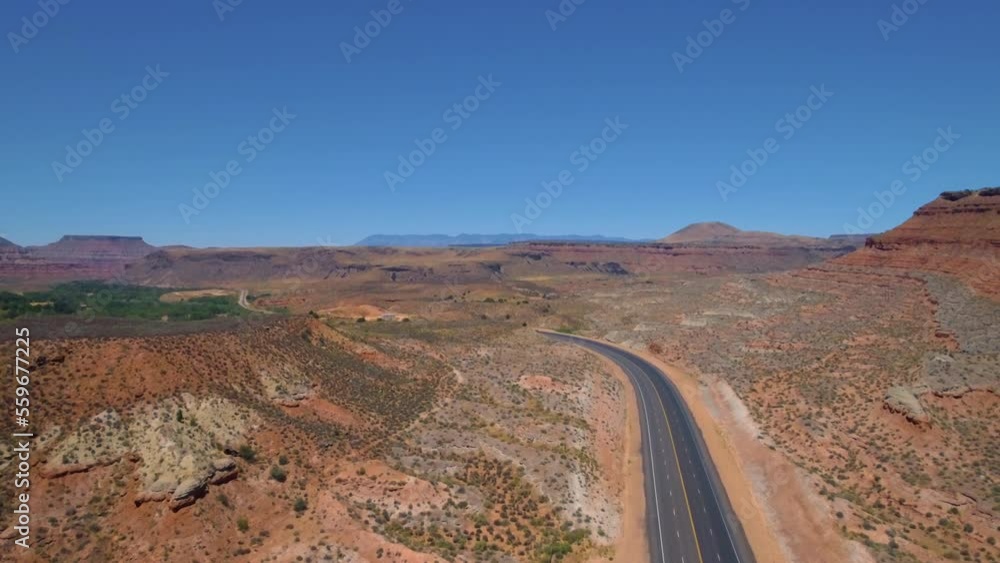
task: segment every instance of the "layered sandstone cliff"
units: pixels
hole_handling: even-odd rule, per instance
[[[956,277],[979,293],[1000,300],[1000,188],[990,188],[974,191],[946,192],[936,199],[918,209],[910,219],[886,233],[868,238],[863,249],[838,259],[839,264],[884,267],[942,273]]]

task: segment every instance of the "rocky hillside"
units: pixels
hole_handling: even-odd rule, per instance
[[[112,279],[121,275],[125,265],[140,259],[157,249],[147,243],[139,236],[65,235],[57,242],[41,246],[20,247],[4,239],[0,244],[0,285],[18,288],[44,286],[60,281],[90,279]]]
[[[788,237],[781,243],[763,244],[746,239],[717,239],[703,243],[620,245],[529,243],[522,246],[530,251],[517,253],[524,261],[542,264],[544,260],[556,260],[560,263],[598,265],[614,262],[630,274],[647,275],[682,273],[716,274],[731,272],[760,272],[785,270],[802,267],[852,252],[856,247],[848,244],[815,239],[805,243],[798,242],[796,237]],[[506,271],[512,272],[524,269],[524,263],[514,263]]]
[[[65,337],[32,324],[32,422],[34,431],[32,481],[33,550],[26,561],[376,561],[388,563],[427,563],[443,561],[549,561],[573,551],[573,561],[594,561],[622,537],[625,520],[619,502],[623,488],[627,387],[586,352],[570,346],[558,347],[515,320],[381,322],[321,321],[314,316],[280,317],[276,315],[183,326],[155,321],[132,325],[125,336],[108,335],[99,321],[81,324],[81,336]],[[11,508],[13,479],[0,482],[0,562],[18,558]],[[11,471],[12,444],[0,442],[0,469]],[[0,355],[13,358],[13,338],[0,339]],[[3,419],[0,432],[14,432],[13,419]],[[513,311],[516,304],[480,303]],[[120,333],[120,318],[107,326]]]
[[[702,222],[689,225],[681,229],[662,239],[661,242],[668,243],[683,243],[687,242],[711,240],[726,236],[732,236],[742,232],[740,229],[724,223],[718,222]]]
[[[454,284],[583,274],[642,275],[683,272],[714,273],[733,271],[748,272],[773,271],[801,267],[846,254],[856,249],[856,241],[813,238],[744,231],[717,222],[689,226],[659,243],[584,242],[578,241],[538,241],[514,243],[499,247],[400,248],[377,246],[272,248],[225,248],[153,247],[138,237],[66,236],[54,244],[24,248],[0,258],[0,280],[13,288],[40,286],[73,279],[115,279],[143,285],[197,287],[229,287],[264,286],[275,289],[313,283],[327,284],[347,279],[380,283]]]
[[[848,265],[886,267],[942,273],[956,277],[981,294],[1000,299],[1000,208],[1000,188],[943,193],[940,197],[918,209],[910,219],[884,234],[869,237],[863,249],[842,258],[837,262]]]
[[[427,411],[451,375],[438,361],[399,346],[386,353],[348,339],[316,321],[298,319],[262,320],[226,329],[165,336],[141,335],[154,329],[136,329],[133,336],[108,338],[32,339],[32,413],[39,422],[31,493],[50,502],[33,506],[42,527],[36,546],[38,560],[147,561],[155,558],[145,550],[168,545],[179,535],[225,523],[225,531],[212,529],[190,546],[177,537],[172,560],[223,560],[235,556],[244,543],[237,519],[249,518],[260,532],[271,518],[293,518],[318,502],[321,488],[316,478],[320,466],[374,445]],[[10,483],[2,484],[0,529],[10,525]],[[16,546],[0,541],[0,560],[8,560]],[[9,468],[10,446],[1,445],[0,466]],[[12,343],[3,342],[0,350],[12,354]],[[291,545],[290,539],[275,538],[276,545]],[[192,511],[173,514],[197,502]],[[206,545],[222,551],[208,554]],[[10,539],[10,527],[0,537]]]
[[[752,233],[747,237],[715,240],[708,244],[616,244],[535,241],[490,248],[455,248],[325,247],[231,249],[162,249],[126,266],[124,277],[133,283],[190,287],[266,287],[270,289],[298,288],[304,284],[341,285],[347,281],[377,283],[438,285],[548,279],[570,276],[607,274],[622,276],[685,272],[708,274],[733,271],[752,272],[783,270],[805,266],[849,253],[857,248],[849,242],[774,235],[766,240]]]
[[[850,240],[832,240],[804,236],[788,235],[759,231],[745,231],[721,222],[705,222],[691,224],[660,240],[661,243],[676,245],[742,247],[823,247],[835,244],[843,246],[852,244]]]
[[[69,235],[65,235],[57,242],[37,247],[30,247],[30,252],[33,257],[41,259],[64,262],[74,262],[92,260],[107,260],[126,261],[141,258],[154,251],[157,247],[147,244],[140,236]]]
[[[16,244],[4,238],[0,237],[0,264],[16,260],[21,256],[23,249]]]

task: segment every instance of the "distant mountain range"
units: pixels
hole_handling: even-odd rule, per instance
[[[609,237],[598,235],[541,235],[525,233],[521,234],[463,234],[455,235],[433,234],[422,235],[410,234],[394,235],[378,234],[369,236],[356,243],[355,246],[427,247],[468,246],[499,246],[517,242],[534,241],[552,241],[618,243],[641,242],[646,241],[617,237]]]

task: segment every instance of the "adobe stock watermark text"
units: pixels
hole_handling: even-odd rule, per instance
[[[525,206],[522,214],[513,213],[509,216],[518,234],[524,233],[524,228],[540,217],[544,210],[551,206],[554,200],[562,195],[564,188],[572,184],[576,180],[571,169],[567,168],[560,171],[554,180],[541,182],[542,189],[532,198],[525,198]],[[569,162],[573,165],[577,173],[583,173],[614,143],[619,139],[624,131],[628,129],[629,124],[621,122],[620,115],[612,119],[607,117],[604,121],[605,125],[600,134],[586,143],[581,145],[569,155]]]
[[[730,194],[737,192],[742,187],[769,162],[771,156],[779,152],[782,146],[778,139],[774,136],[764,139],[760,145],[746,150],[747,159],[738,164],[731,165],[728,181],[722,180],[716,182],[716,188],[722,200],[727,201]],[[792,139],[801,128],[834,96],[834,92],[827,90],[825,84],[820,86],[811,86],[809,94],[805,102],[793,111],[787,113],[775,123],[774,128],[784,141]]]

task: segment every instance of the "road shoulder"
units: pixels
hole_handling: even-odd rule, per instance
[[[635,562],[648,560],[649,551],[646,534],[644,476],[639,412],[636,392],[631,381],[623,371],[607,357],[590,350],[585,350],[599,359],[611,375],[622,384],[625,390],[627,415],[626,420],[626,436],[621,462],[624,481],[621,495],[622,509],[622,530],[615,542],[615,561]]]
[[[787,563],[793,560],[775,533],[773,525],[763,507],[768,506],[757,497],[752,482],[742,466],[740,454],[723,424],[713,414],[703,398],[701,386],[698,380],[687,371],[666,363],[648,352],[629,348],[604,340],[573,335],[613,347],[640,357],[652,364],[666,374],[680,392],[703,438],[730,502],[738,518],[757,561],[771,563]]]

